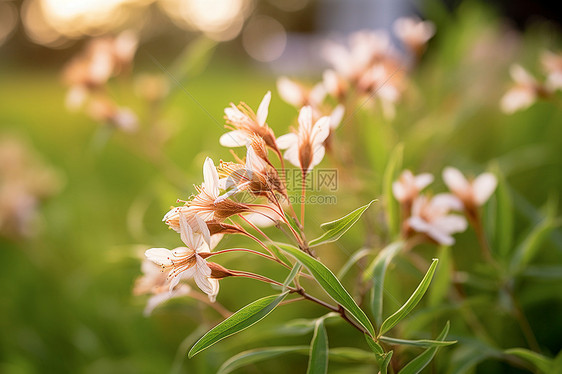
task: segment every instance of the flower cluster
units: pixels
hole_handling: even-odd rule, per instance
[[[302,227],[290,203],[284,182],[274,162],[283,165],[283,158],[288,160],[306,174],[321,162],[325,153],[324,143],[329,133],[330,118],[325,116],[315,120],[311,106],[303,106],[298,117],[299,128],[293,132],[277,138],[266,122],[272,93],[267,92],[256,113],[247,104],[231,105],[225,109],[226,127],[230,130],[220,138],[220,144],[229,147],[246,147],[245,159],[238,158],[234,161],[220,161],[218,168],[210,157],[205,160],[203,167],[203,183],[195,187],[196,193],[186,201],[180,200],[184,205],[173,207],[162,219],[173,230],[179,233],[185,246],[171,250],[163,248],[150,248],[145,254],[147,261],[160,267],[163,275],[156,275],[155,268],[147,263],[143,265],[143,275],[137,282],[135,294],[152,294],[146,310],[148,314],[158,304],[170,298],[194,293],[184,282],[192,278],[213,303],[219,291],[219,280],[230,276],[242,276],[263,280],[263,276],[242,271],[229,270],[207,259],[218,254],[235,251],[250,252],[267,258],[287,267],[262,241],[249,232],[250,228],[265,236],[258,226],[285,224],[303,251],[310,253],[303,233],[291,226],[288,216]],[[243,235],[257,242],[267,253],[241,248],[213,251],[223,236],[231,234]],[[277,161],[269,159],[269,149],[279,157]],[[252,203],[246,201],[240,195],[250,195]],[[280,153],[282,149],[286,149],[285,154]]]
[[[512,86],[503,96],[500,103],[501,109],[506,113],[510,114],[527,108],[534,104],[538,99],[545,99],[549,98],[558,90],[562,90],[562,54],[556,54],[550,51],[544,51],[541,57],[541,64],[546,78],[541,82],[520,65],[516,64],[511,67],[510,74],[514,82]]]
[[[330,129],[333,130],[338,127],[342,120],[345,106],[358,99],[364,100],[373,97],[380,101],[384,115],[388,118],[394,117],[396,105],[407,83],[406,72],[411,65],[412,56],[417,60],[423,54],[427,42],[435,34],[434,25],[430,22],[412,18],[399,18],[394,25],[394,33],[410,53],[410,56],[402,54],[393,46],[389,35],[383,31],[359,31],[349,36],[348,46],[332,42],[327,44],[324,50],[324,56],[332,67],[323,72],[323,81],[310,88],[284,77],[279,78],[277,85],[280,96],[288,103],[296,107],[307,105],[311,106],[314,120],[324,115],[330,116]],[[338,105],[332,109],[325,104],[326,96],[331,96]]]
[[[132,63],[138,44],[138,37],[132,31],[125,31],[115,37],[102,37],[91,40],[86,46],[82,53],[71,60],[66,66],[63,72],[63,80],[69,88],[66,97],[66,105],[69,110],[75,110],[84,109],[94,120],[111,125],[123,131],[135,131],[137,127],[137,116],[128,108],[120,106],[114,102],[106,92],[106,85],[110,78],[126,73],[131,69]]]
[[[426,173],[415,176],[410,170],[403,171],[398,180],[393,183],[393,194],[401,205],[402,209],[403,235],[408,238],[416,234],[420,234],[430,241],[449,246],[455,243],[452,234],[465,231],[467,227],[467,220],[463,216],[450,213],[456,211],[463,211],[471,223],[476,224],[478,217],[478,208],[488,200],[496,188],[497,180],[492,173],[484,173],[469,182],[458,169],[448,167],[443,170],[443,180],[452,193],[442,193],[432,196],[421,194],[422,190],[433,182],[433,175]]]

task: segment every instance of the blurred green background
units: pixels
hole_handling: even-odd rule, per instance
[[[55,170],[60,183],[59,191],[39,205],[36,235],[25,238],[0,236],[0,373],[214,373],[223,361],[239,351],[264,345],[307,344],[311,337],[278,332],[276,325],[293,319],[319,316],[321,310],[314,305],[298,303],[281,307],[259,325],[188,360],[184,354],[192,342],[220,319],[214,311],[190,299],[175,300],[156,310],[151,317],[142,316],[146,297],[131,296],[143,251],[153,246],[173,248],[181,244],[178,237],[159,220],[177,198],[187,198],[202,179],[201,167],[205,157],[230,159],[229,152],[217,144],[223,129],[223,109],[231,102],[245,101],[255,109],[266,90],[274,91],[268,122],[279,136],[295,123],[296,110],[281,101],[275,91],[276,67],[250,60],[243,52],[239,38],[217,45],[194,31],[169,31],[156,16],[164,30],[141,40],[132,75],[142,72],[163,73],[154,60],[169,68],[186,45],[205,44],[199,64],[163,102],[161,112],[171,135],[156,163],[140,150],[148,139],[107,129],[81,113],[69,113],[64,106],[65,88],[61,82],[61,67],[84,43],[62,43],[52,49],[31,44],[20,25],[0,51],[0,137],[16,136],[36,152],[41,160]],[[517,61],[537,73],[539,52],[545,48],[561,50],[560,30],[554,22],[528,22],[522,34],[508,28],[498,11],[466,1],[452,11],[439,2],[427,2],[423,14],[437,24],[437,31],[419,68],[412,75],[412,85],[398,107],[394,123],[387,123],[375,109],[358,112],[353,131],[359,132],[364,157],[352,167],[362,181],[357,193],[346,193],[345,180],[340,180],[337,206],[312,206],[307,212],[308,233],[314,238],[320,223],[334,219],[381,195],[380,177],[392,148],[399,142],[404,143],[406,168],[438,174],[449,164],[476,173],[488,167],[498,168],[507,180],[514,201],[515,243],[545,214],[543,207],[560,212],[559,193],[562,187],[562,96],[510,116],[499,112],[499,100],[509,85],[508,65]],[[545,353],[554,356],[562,347],[562,276],[554,273],[554,277],[522,280],[517,286],[525,312]],[[272,293],[271,287],[244,279],[222,280],[219,301],[233,311],[253,300]],[[362,247],[365,228],[357,226],[337,244],[322,249],[321,258],[336,271],[351,254]],[[525,345],[499,304],[485,313],[491,332],[505,347]],[[389,275],[389,292],[403,303],[422,275],[409,264],[397,262],[395,272]],[[110,95],[139,114],[142,129],[149,113],[129,80],[111,82]],[[305,372],[307,356],[295,356],[253,366],[239,372],[260,373]],[[453,255],[460,270],[472,271],[478,255],[471,231],[459,235]],[[450,318],[453,338],[469,335],[462,327],[462,317],[452,310],[412,317],[412,332],[417,323],[438,326]],[[281,280],[286,273],[273,265],[232,254],[221,259],[222,264],[234,268],[259,271]],[[551,234],[535,261],[538,265],[562,263],[562,234],[559,229]],[[356,345],[360,337],[338,322],[328,328],[331,346]],[[368,227],[380,236],[383,212],[380,205],[368,212]],[[476,372],[514,372],[518,370],[497,361],[485,361]],[[454,359],[451,347],[440,352],[432,372],[447,372],[446,363]],[[373,368],[334,363],[329,372],[372,372]],[[290,28],[292,16],[259,3],[253,11],[286,18]],[[293,16],[306,19],[321,2],[309,4]],[[226,238],[220,248],[249,244],[245,240]],[[310,81],[319,80],[319,71],[300,75]],[[494,295],[487,294],[477,301],[485,308]],[[422,251],[428,258],[435,255],[433,247]],[[322,165],[330,167],[332,160],[328,157]],[[164,72],[172,87],[177,83]],[[353,283],[353,273],[343,281]],[[397,308],[389,301],[388,310]]]

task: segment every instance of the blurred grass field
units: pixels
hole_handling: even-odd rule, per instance
[[[133,151],[134,140],[121,133],[104,134],[104,129],[83,115],[68,113],[63,107],[65,90],[55,69],[36,70],[10,65],[0,69],[0,133],[16,135],[33,146],[61,177],[62,191],[42,205],[40,212],[40,235],[22,241],[0,238],[0,372],[8,374],[31,373],[213,373],[231,354],[257,346],[287,343],[308,344],[309,337],[265,333],[280,321],[316,316],[320,310],[314,305],[291,304],[279,309],[257,327],[221,344],[189,361],[184,355],[190,344],[219,319],[217,313],[193,301],[172,301],[147,318],[143,316],[144,299],[130,295],[143,251],[153,246],[172,248],[180,244],[178,237],[159,220],[177,198],[187,198],[201,179],[201,165],[207,155],[217,161],[229,158],[228,150],[220,147],[217,140],[224,131],[223,110],[230,102],[246,101],[254,108],[267,90],[275,91],[275,76],[252,66],[226,63],[218,53],[204,72],[182,83],[189,94],[179,88],[165,104],[164,113],[176,130],[164,151],[179,167],[185,186],[176,186],[164,178],[161,169]],[[376,110],[357,114],[365,157],[350,168],[360,168],[367,178],[380,179],[390,152],[398,142],[404,143],[406,167],[439,175],[444,166],[453,165],[478,172],[490,166],[499,168],[513,190],[516,233],[523,235],[542,217],[544,205],[560,212],[562,183],[562,113],[560,104],[541,102],[527,110],[508,117],[498,110],[498,103],[508,81],[507,66],[513,61],[534,61],[540,46],[556,44],[544,29],[531,30],[507,60],[493,59],[497,54],[478,56],[474,49],[474,41],[498,29],[485,12],[465,12],[459,22],[438,24],[438,34],[414,79],[414,89],[398,108],[395,124],[385,123]],[[554,279],[525,281],[518,285],[526,313],[542,345],[555,355],[562,346],[562,281],[560,275]],[[318,224],[338,217],[382,194],[380,183],[365,184],[356,195],[338,191],[338,206],[314,206],[307,213],[311,234],[319,233]],[[271,287],[242,279],[222,281],[219,300],[233,310],[271,292]],[[361,247],[363,228],[357,227],[320,255],[331,268],[338,269],[346,258]],[[282,102],[274,91],[269,122],[278,135],[294,124],[295,110]],[[307,356],[292,355],[285,359],[249,367],[248,373],[285,373],[306,367]],[[473,267],[477,253],[471,232],[459,235],[454,254],[460,269]],[[550,236],[535,262],[542,265],[562,262],[562,235],[558,229]],[[267,273],[282,280],[286,271],[233,255],[223,259],[228,266],[250,270],[267,266]],[[506,345],[516,341],[500,310],[491,310],[489,319],[497,322],[495,332]],[[334,346],[354,344],[358,337],[336,324],[328,331]],[[110,94],[142,113],[143,109],[128,87],[115,85]],[[399,262],[397,274],[411,273],[396,285],[415,285],[421,274]],[[342,363],[330,367],[334,373],[368,372],[369,368],[349,367]],[[376,204],[367,218],[376,226],[381,220],[382,208]],[[488,363],[480,372],[509,372],[502,364]],[[403,302],[410,288],[388,290]],[[221,246],[248,244],[243,240],[228,238]],[[137,69],[159,70],[147,61]],[[464,333],[456,330],[452,319],[452,336]],[[348,276],[344,282],[353,282],[353,276]]]

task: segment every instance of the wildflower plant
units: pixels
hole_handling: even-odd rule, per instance
[[[392,31],[403,47],[398,49],[387,32],[364,30],[351,34],[345,42],[326,41],[322,52],[329,66],[312,85],[284,75],[276,80],[277,95],[294,109],[292,123],[280,123],[268,114],[275,104],[275,94],[267,90],[257,106],[231,103],[224,109],[224,132],[217,143],[229,149],[231,157],[224,160],[205,153],[201,183],[194,187],[192,196],[181,196],[161,219],[177,236],[178,248],[147,248],[133,294],[149,295],[144,312],[148,317],[169,299],[193,299],[221,315],[207,332],[199,334],[187,352],[190,359],[226,339],[258,324],[276,310],[297,304],[314,304],[325,312],[306,318],[283,320],[279,331],[291,330],[293,335],[311,335],[306,345],[266,346],[241,352],[226,360],[217,372],[225,374],[244,366],[291,353],[308,355],[307,373],[327,373],[329,360],[376,367],[379,373],[418,373],[431,364],[440,349],[447,359],[431,365],[457,374],[491,358],[518,367],[550,373],[559,361],[544,353],[520,302],[516,286],[529,274],[529,265],[545,238],[560,224],[555,211],[550,211],[514,246],[513,199],[502,168],[493,164],[465,168],[482,172],[472,178],[441,159],[442,181],[406,156],[401,127],[411,101],[416,108],[425,87],[416,86],[416,76],[436,30],[435,24],[412,17],[397,19]],[[110,100],[106,90],[110,78],[129,73],[138,41],[128,34],[93,41],[65,70],[68,108],[86,108],[92,118],[121,130],[139,130],[133,135],[143,139],[136,150],[155,164],[182,190],[186,189],[181,171],[168,160],[161,148],[172,133],[161,122],[162,104],[172,89],[163,75],[140,75],[135,90],[151,109],[147,122]],[[531,106],[537,99],[552,99],[560,86],[560,56],[549,52],[541,57],[546,76],[543,83],[517,64],[509,72],[515,83],[498,102],[506,114]],[[362,203],[342,209],[312,202],[326,192],[310,186],[326,164],[337,172],[338,194],[353,196]],[[220,291],[237,277],[269,285],[269,292],[232,313]],[[523,343],[515,347],[497,340],[490,325],[488,310],[480,310],[478,296],[488,298],[487,308],[499,309],[515,325]],[[356,224],[364,227],[365,241],[355,253],[347,253],[343,263],[333,263],[333,250]],[[458,242],[480,249],[470,252],[477,266],[466,268],[459,259]],[[355,339],[342,345],[331,329],[348,328]],[[414,136],[431,139],[438,131],[420,135],[425,123],[411,124]],[[234,266],[226,258],[236,254],[244,259]],[[332,211],[347,211],[341,218],[331,216]],[[267,261],[279,271],[272,271],[260,261]],[[169,74],[179,87],[182,81]],[[233,235],[239,245],[230,245]],[[281,127],[283,136],[274,132]]]

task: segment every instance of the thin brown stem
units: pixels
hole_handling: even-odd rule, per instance
[[[305,210],[306,186],[306,172],[303,170],[302,186],[301,191],[301,215],[300,222],[304,225]]]

